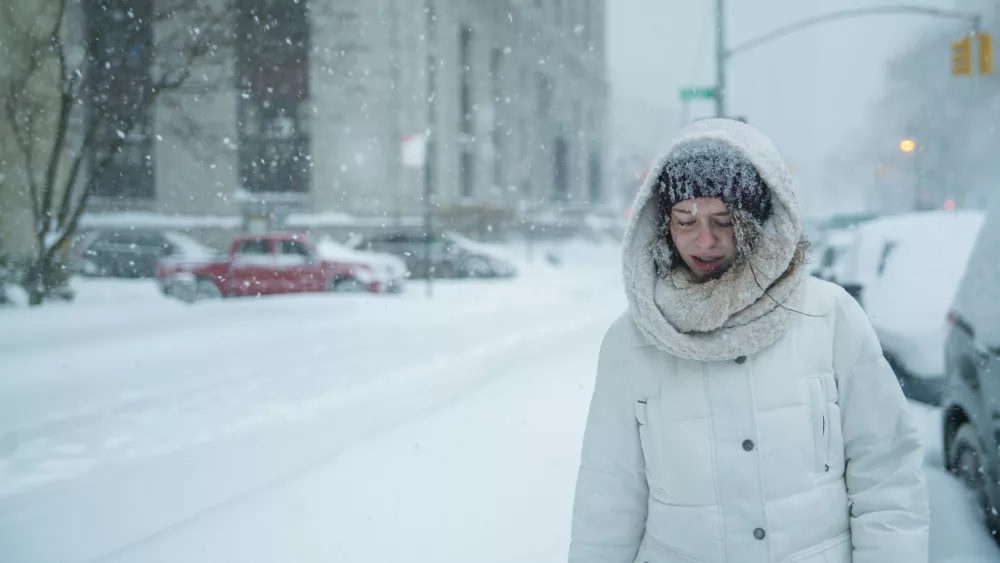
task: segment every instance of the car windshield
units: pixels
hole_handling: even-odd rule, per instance
[[[700,561],[1000,563],[1000,318],[1000,0],[684,0],[0,0],[0,563],[566,562],[577,563]],[[925,491],[931,500],[929,533],[918,511]],[[909,443],[919,433],[920,452],[891,449]]]

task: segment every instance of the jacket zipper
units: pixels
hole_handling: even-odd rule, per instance
[[[809,389],[811,415],[813,416],[814,433],[815,461],[815,470],[819,473],[829,472],[829,468],[827,455],[828,445],[828,438],[826,404],[825,396],[823,392],[822,381],[818,378],[813,378],[808,381]]]

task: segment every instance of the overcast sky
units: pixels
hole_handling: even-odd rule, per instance
[[[821,210],[859,207],[863,194],[849,186],[836,186],[824,180],[824,162],[871,119],[870,108],[881,94],[886,63],[922,32],[934,28],[962,32],[961,23],[908,16],[884,16],[838,22],[792,35],[733,58],[729,65],[729,113],[744,116],[770,136],[795,170],[800,194],[808,214],[817,214]],[[615,102],[633,107],[654,106],[674,113],[679,110],[677,89],[683,86],[710,86],[714,81],[714,48],[715,0],[608,0],[609,69]],[[800,19],[844,9],[893,4],[882,0],[728,0],[726,21],[729,47]],[[662,144],[679,122],[678,112],[656,119],[663,122]],[[908,0],[908,4],[954,8],[952,0]],[[703,101],[691,109],[694,117],[712,115],[712,103]],[[948,69],[942,69],[942,79],[949,79]]]

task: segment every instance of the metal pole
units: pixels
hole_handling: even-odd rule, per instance
[[[426,295],[429,299],[433,297],[433,242],[431,237],[433,232],[433,200],[437,154],[436,137],[437,133],[436,120],[437,116],[436,105],[437,101],[436,90],[437,65],[436,48],[436,10],[432,0],[425,0],[426,47],[427,51],[426,57],[427,123],[426,140],[423,169],[424,198],[424,232],[425,236],[424,255],[424,269],[426,276]]]
[[[433,169],[436,150],[432,149],[434,140],[431,136],[427,141],[429,150],[425,156],[424,167],[424,231],[425,235],[424,258],[424,267],[426,274],[426,297],[433,298],[433,261],[432,252],[433,246],[431,236],[433,231],[432,210],[433,184],[434,180]]]
[[[716,85],[714,94],[715,104],[715,111],[716,117],[725,117],[726,113],[726,70],[725,23],[725,0],[716,0]]]
[[[979,29],[981,18],[979,13],[951,10],[946,10],[917,6],[907,6],[887,6],[846,10],[822,15],[805,19],[782,27],[756,38],[734,46],[724,51],[724,58],[728,59],[735,55],[743,53],[759,46],[802,30],[826,24],[835,21],[883,15],[919,15],[947,19],[960,19],[970,21],[974,29]]]
[[[690,122],[690,101],[685,98],[682,102],[682,121],[680,125],[682,128],[687,126]]]
[[[400,11],[397,0],[391,4],[390,22],[392,43],[391,47],[393,55],[390,59],[390,76],[393,87],[390,96],[390,117],[395,144],[403,141],[401,118],[403,111],[400,65],[400,59],[402,55],[402,48],[399,39],[399,27]],[[392,152],[396,156],[389,161],[389,179],[391,183],[392,197],[392,211],[394,223],[397,228],[402,227],[402,207],[405,188],[402,183],[409,178],[404,178],[403,165],[401,151],[398,149]]]

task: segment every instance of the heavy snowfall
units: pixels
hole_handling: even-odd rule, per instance
[[[602,337],[628,305],[623,286],[622,243],[637,194],[665,143],[682,128],[714,116],[748,124],[767,134],[782,154],[772,164],[801,208],[808,274],[839,286],[860,304],[919,426],[931,509],[930,563],[1000,563],[1000,437],[995,428],[1000,400],[1000,198],[1000,89],[993,48],[1000,31],[1000,6],[994,0],[958,0],[887,6],[870,0],[806,3],[795,0],[533,0],[3,0],[0,4],[0,563],[561,562],[568,560],[576,483]]]

